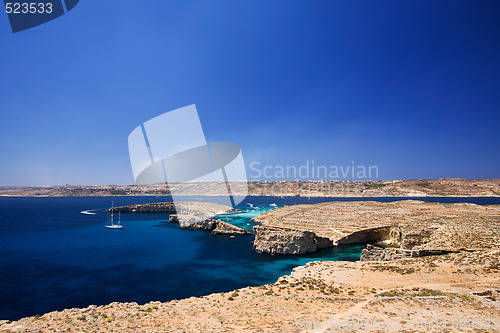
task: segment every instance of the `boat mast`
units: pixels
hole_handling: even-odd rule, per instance
[[[114,206],[114,202],[112,202],[111,215],[111,225],[115,224],[114,223],[114,208],[113,210]]]

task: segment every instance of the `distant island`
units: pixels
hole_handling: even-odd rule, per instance
[[[441,179],[388,180],[372,181],[305,181],[301,180],[291,181],[248,181],[248,196],[325,197],[431,197],[479,197],[500,196],[500,179],[474,179],[445,178]],[[48,187],[12,186],[6,186],[0,187],[0,196],[138,196],[145,196],[149,195],[160,196],[170,195],[170,190],[174,188],[177,194],[186,195],[199,195],[214,196],[225,195],[221,190],[220,182],[212,182],[198,182],[196,187],[189,186],[189,183],[171,183],[165,184],[120,186],[112,185],[101,185],[91,186],[69,185]],[[234,191],[232,195],[244,195],[245,182],[237,182],[235,187],[240,191]]]

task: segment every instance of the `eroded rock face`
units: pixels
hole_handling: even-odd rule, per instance
[[[171,214],[169,217],[169,222],[172,223],[179,223],[179,218],[177,214]]]
[[[410,250],[414,249],[417,250],[424,247],[429,248],[428,243],[430,243],[433,239],[440,231],[440,226],[438,225],[427,224],[422,226],[417,224],[413,225],[407,224],[401,224],[390,227],[387,237],[380,239],[379,243],[387,247],[397,247],[403,249]]]
[[[399,259],[419,257],[427,256],[432,255],[441,255],[450,253],[455,251],[447,250],[410,250],[398,248],[384,248],[378,247],[368,244],[366,249],[362,250],[360,261],[389,261]]]
[[[246,235],[251,233],[246,230],[220,220],[213,219],[209,219],[200,221],[198,217],[189,215],[182,215],[180,219],[178,214],[172,214],[169,219],[169,222],[175,223],[179,223],[179,227],[184,229],[203,230],[211,230],[213,234],[238,235]]]
[[[320,249],[327,248],[343,244],[355,244],[371,242],[386,238],[389,233],[389,227],[385,227],[363,230],[349,235],[339,240],[336,244],[330,239],[316,235],[314,232],[301,230],[297,230],[275,227],[262,226],[255,229],[255,236],[254,247],[255,251],[276,254],[302,254],[316,251]]]
[[[314,233],[307,231],[300,231],[289,229],[275,228],[262,226],[255,229],[256,234],[254,244],[254,249],[258,252],[262,252],[274,254],[302,254],[310,252],[315,252],[318,248],[318,242]]]
[[[223,221],[217,220],[216,223],[215,229],[212,230],[212,234],[218,234],[237,235],[245,235],[250,234],[250,232],[246,230],[233,225]]]
[[[371,228],[358,231],[348,235],[338,240],[338,245],[345,244],[353,244],[368,243],[388,239],[391,227],[387,226],[388,227],[383,227]]]
[[[482,206],[465,203],[450,204],[432,203],[413,200],[404,200],[390,203],[368,201],[352,202],[329,202],[320,204],[289,206],[270,211],[253,218],[265,228],[256,233],[255,249],[261,252],[290,254],[312,252],[316,249],[341,244],[357,244],[377,242],[389,247],[398,248],[403,251],[383,255],[390,257],[400,257],[413,256],[412,253],[421,255],[425,251],[444,250],[456,248],[500,248],[500,228],[498,222],[500,218],[500,206]],[[421,252],[407,252],[403,250],[413,250]],[[291,244],[296,240],[299,244]]]
[[[184,214],[183,213],[182,218],[178,219],[179,227],[182,228],[186,229],[205,230],[211,230],[215,229],[216,225],[216,220],[210,219],[204,220],[200,220],[197,216],[193,216]]]

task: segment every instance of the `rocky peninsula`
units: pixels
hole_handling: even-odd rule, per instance
[[[138,204],[123,206],[113,207],[107,210],[107,212],[142,213],[170,213],[169,222],[179,224],[179,228],[199,230],[209,230],[214,234],[241,235],[251,234],[248,231],[230,224],[224,221],[216,219],[212,219],[211,217],[229,212],[233,209],[228,206],[217,204],[202,202],[171,202]]]
[[[178,209],[180,214],[189,214],[195,216],[212,216],[226,213],[232,210],[230,206],[204,202],[176,202],[175,204],[172,202],[162,202],[158,203],[151,203],[112,207],[106,211],[109,212],[129,212],[133,213],[140,212],[156,212],[177,213],[176,207]]]
[[[315,251],[319,249],[345,244],[376,243],[384,247],[397,248],[404,250],[425,250],[451,252],[463,249],[500,249],[500,206],[483,206],[467,203],[446,204],[409,200],[394,202],[375,202],[371,201],[349,202],[330,202],[318,204],[289,206],[267,212],[253,219],[262,225],[255,228],[256,236],[253,248],[260,252],[282,254],[300,254]],[[406,255],[413,256],[420,252],[413,251]]]
[[[197,216],[189,215],[172,214],[169,218],[169,222],[174,223],[178,223],[180,227],[185,229],[202,230],[210,230],[214,234],[241,235],[247,235],[251,233],[246,230],[233,225],[221,220],[215,219],[209,219],[201,220],[196,217]]]

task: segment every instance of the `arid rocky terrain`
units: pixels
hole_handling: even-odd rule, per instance
[[[313,252],[318,249],[343,244],[378,242],[383,246],[411,250],[450,250],[462,248],[500,248],[500,206],[483,206],[467,203],[448,204],[432,203],[414,200],[404,200],[395,202],[360,201],[356,202],[332,202],[310,205],[299,205],[289,206],[267,212],[253,219],[262,225],[256,229],[254,247],[260,252],[290,254]]]
[[[477,179],[479,180],[451,178],[449,179],[428,179],[406,180],[368,181],[294,181],[272,182],[249,182],[249,195],[277,196],[327,197],[382,197],[386,196],[405,197],[448,196],[458,197],[465,196],[500,196],[500,181],[497,179]]]

